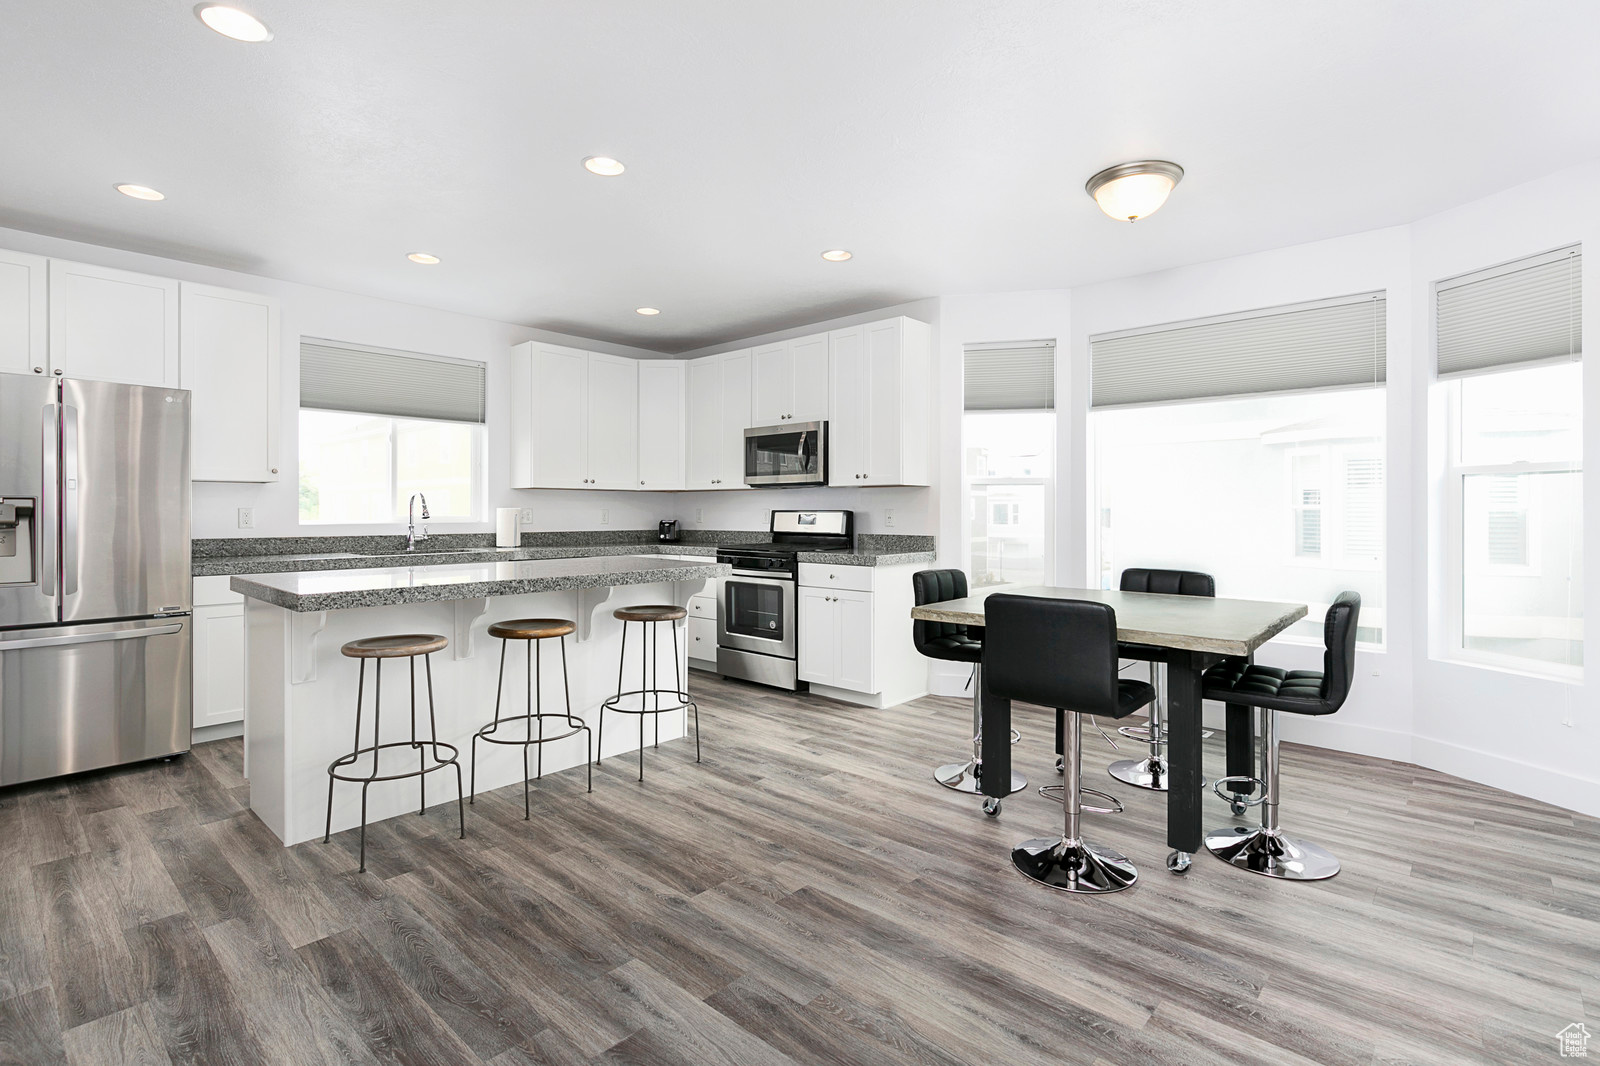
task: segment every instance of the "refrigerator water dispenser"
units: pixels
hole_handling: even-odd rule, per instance
[[[22,497],[0,497],[0,585],[15,584],[30,584],[36,581],[34,569],[34,537],[35,499]]]

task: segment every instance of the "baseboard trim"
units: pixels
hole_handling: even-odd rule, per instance
[[[1414,761],[1419,765],[1588,815],[1600,817],[1600,781],[1434,738],[1417,736],[1413,738]]]
[[[192,744],[196,744],[242,736],[244,731],[244,724],[242,720],[238,722],[195,728],[192,733]]]

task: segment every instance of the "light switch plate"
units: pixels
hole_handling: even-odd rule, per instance
[[[696,508],[694,512],[694,521],[698,524],[703,522],[703,508]]]
[[[891,508],[887,508],[884,513],[884,523],[886,527],[893,527],[895,523],[894,518],[894,510]]]
[[[533,509],[529,508],[527,509],[522,509],[520,513],[520,522],[525,525],[530,525],[535,521]]]
[[[603,527],[609,525],[609,508],[602,508],[600,511],[600,523]]]
[[[254,529],[254,523],[253,508],[243,507],[238,509],[238,528],[243,529]]]

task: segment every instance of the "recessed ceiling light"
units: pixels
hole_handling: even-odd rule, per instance
[[[127,196],[137,199],[149,201],[158,201],[166,199],[164,194],[152,188],[138,184],[124,183],[113,186],[117,191]]]
[[[592,173],[601,176],[616,176],[622,174],[625,170],[624,164],[614,158],[602,156],[594,156],[583,159],[583,166]]]
[[[661,313],[660,309],[652,307],[639,307],[635,309],[636,314],[647,316],[655,316]]]
[[[426,265],[432,265],[440,263],[441,260],[437,257],[428,253],[422,252],[408,253],[407,258],[413,262]]]
[[[199,3],[194,9],[196,16],[210,29],[231,39],[246,43],[262,43],[272,40],[273,35],[266,25],[254,16],[237,8],[217,3]]]
[[[1098,172],[1087,181],[1086,190],[1106,215],[1115,219],[1133,222],[1152,214],[1164,204],[1172,190],[1184,175],[1183,168],[1175,163],[1159,160],[1145,160],[1117,165]]]
[[[821,252],[821,257],[827,261],[836,262],[840,262],[848,260],[852,258],[852,252],[842,249],[833,249]]]

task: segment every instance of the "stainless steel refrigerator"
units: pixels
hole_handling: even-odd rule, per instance
[[[190,527],[190,393],[182,390],[0,373],[0,786],[173,754],[189,749],[192,730]]]

